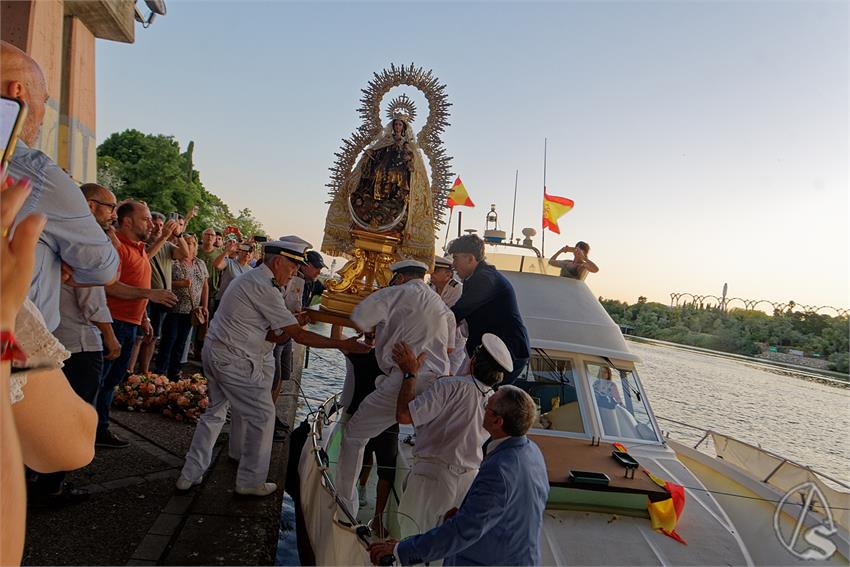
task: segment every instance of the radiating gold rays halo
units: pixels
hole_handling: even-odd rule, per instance
[[[416,107],[414,101],[405,94],[401,94],[390,102],[386,111],[386,116],[388,120],[392,120],[396,118],[403,118],[409,123],[414,122],[416,117]]]
[[[417,143],[429,160],[435,224],[442,224],[446,200],[454,174],[449,163],[454,159],[446,154],[441,135],[448,125],[450,102],[445,91],[446,87],[431,71],[412,64],[397,67],[393,64],[379,73],[375,73],[366,88],[362,90],[361,106],[357,109],[363,122],[350,137],[343,139],[339,152],[335,153],[335,163],[330,169],[330,181],[327,185],[331,198],[341,189],[345,181],[351,173],[357,158],[372,140],[381,133],[380,106],[381,101],[392,88],[404,85],[415,88],[422,92],[428,102],[429,113],[424,126],[417,134]],[[393,102],[403,97],[412,103],[408,97],[400,95]]]

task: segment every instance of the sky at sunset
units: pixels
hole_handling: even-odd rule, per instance
[[[633,302],[641,295],[668,304],[671,291],[719,295],[727,281],[730,296],[850,308],[850,198],[848,168],[850,5],[846,2],[411,3],[169,2],[167,13],[146,30],[137,25],[135,45],[97,42],[97,141],[126,128],[172,135],[184,145],[195,140],[195,165],[205,186],[235,209],[250,208],[271,236],[295,233],[320,246],[326,211],[328,172],[341,141],[357,128],[360,91],[375,73],[395,62],[426,67],[444,82],[452,105],[445,146],[477,207],[464,210],[464,228],[482,228],[490,203],[496,203],[503,229],[509,232],[515,170],[519,170],[516,227],[541,227],[544,138],[548,138],[548,192],[575,200],[575,208],[561,219],[561,235],[546,234],[546,254],[581,239],[589,242],[600,271],[587,280],[597,295]],[[385,100],[406,91],[418,104],[420,128],[427,110],[425,98],[411,89],[394,89]]]

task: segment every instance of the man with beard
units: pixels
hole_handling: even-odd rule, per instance
[[[150,336],[152,332],[150,321],[145,312],[146,306],[149,300],[156,303],[173,305],[177,299],[171,291],[163,289],[151,289],[151,265],[144,245],[153,229],[153,221],[148,207],[140,202],[129,200],[117,208],[116,246],[120,259],[120,281],[106,287],[107,301],[113,320],[112,326],[116,337],[121,346],[121,354],[114,360],[105,362],[102,379],[96,402],[98,414],[97,446],[118,448],[129,446],[128,442],[113,434],[109,429],[109,411],[114,395],[114,388],[126,379],[129,360],[138,331],[141,329],[145,336]]]

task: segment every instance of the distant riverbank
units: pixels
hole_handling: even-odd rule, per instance
[[[850,388],[850,375],[834,371],[824,370],[751,356],[742,355],[654,339],[629,335],[624,335],[626,339],[635,342],[668,347],[729,359],[737,360],[754,364],[768,369],[785,370],[789,372],[782,373],[841,387]]]

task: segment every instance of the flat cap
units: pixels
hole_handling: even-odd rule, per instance
[[[485,333],[482,337],[482,346],[505,371],[509,373],[513,371],[513,364],[511,354],[503,341],[497,336],[491,333]]]
[[[424,272],[428,272],[428,266],[425,264],[416,260],[410,259],[404,259],[390,265],[389,268],[392,272],[396,272],[404,270],[420,270]]]
[[[305,256],[306,262],[318,269],[327,268],[322,255],[318,252],[314,250],[309,250]]]

